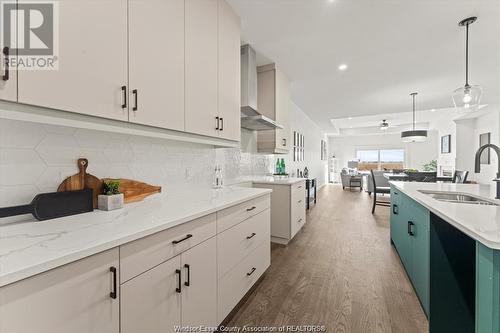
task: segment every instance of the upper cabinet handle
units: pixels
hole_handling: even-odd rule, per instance
[[[220,119],[217,115],[217,117],[215,117],[216,121],[216,126],[215,130],[220,130]]]
[[[123,100],[122,109],[126,109],[127,107],[127,88],[125,85],[121,87],[121,88],[123,95]]]
[[[254,210],[258,207],[254,206],[245,210],[248,212],[249,212]]]
[[[220,117],[221,126],[220,127],[220,131],[223,131],[224,129],[224,121],[223,117]]]
[[[10,77],[9,62],[9,57],[10,51],[9,47],[4,47],[2,52],[3,52],[5,58],[4,60],[4,64],[5,70],[4,74],[2,78],[3,81],[8,81]]]
[[[193,235],[191,234],[187,234],[185,237],[179,240],[176,240],[172,241],[172,245],[173,243],[174,245],[182,242],[188,239],[193,237]]]
[[[286,146],[287,144],[287,140],[286,139],[282,139],[282,146]]]
[[[247,276],[251,276],[256,270],[256,269],[257,268],[253,267],[250,272],[247,273]]]
[[[133,107],[133,111],[137,111],[138,109],[138,91],[139,90],[135,89],[132,91],[135,98],[134,106]]]
[[[256,237],[256,233],[252,233],[251,235],[246,237],[247,240],[252,239],[255,235]]]
[[[117,297],[117,271],[116,267],[110,267],[110,272],[112,273],[113,279],[113,288],[109,295],[112,299],[116,299]]]

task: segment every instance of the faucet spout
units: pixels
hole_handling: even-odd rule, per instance
[[[475,158],[475,173],[480,173],[481,167],[480,158],[483,151],[490,148],[494,150],[496,152],[497,156],[497,160],[499,161],[498,166],[498,168],[496,178],[500,180],[500,148],[497,146],[493,144],[488,144],[481,146],[476,153]]]
[[[496,199],[500,199],[500,148],[497,146],[493,144],[487,144],[482,146],[481,146],[476,153],[475,158],[475,173],[479,173],[481,168],[480,159],[481,155],[483,151],[489,148],[493,149],[496,153],[497,154],[498,168],[496,179],[493,180],[496,182]]]

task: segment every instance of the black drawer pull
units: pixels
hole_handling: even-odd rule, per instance
[[[117,298],[117,271],[116,267],[110,267],[110,272],[112,273],[113,279],[113,290],[109,293],[110,298],[115,299]]]
[[[135,88],[132,92],[135,98],[134,106],[133,107],[133,111],[138,111],[138,90],[136,89]]]
[[[3,81],[8,81],[10,77],[10,73],[9,66],[10,66],[9,61],[10,50],[9,47],[4,47],[2,52],[3,52],[5,58],[4,60],[4,64],[5,70],[4,74],[2,78]]]
[[[122,86],[121,88],[123,95],[123,100],[122,109],[126,109],[127,107],[127,88],[126,86]]]
[[[252,233],[251,235],[246,237],[247,240],[252,239],[255,235],[256,237],[256,233]]]
[[[415,235],[413,231],[413,229],[414,223],[412,221],[408,221],[408,233],[410,236],[414,236]]]
[[[246,211],[249,212],[254,210],[258,207],[254,206],[252,207],[247,209]]]
[[[181,271],[180,269],[176,269],[175,273],[178,275],[178,286],[175,291],[178,293],[181,293]]]
[[[187,272],[187,279],[184,283],[185,286],[190,286],[190,265],[186,264],[183,266],[186,268]]]
[[[217,117],[215,117],[216,121],[216,125],[215,130],[220,130],[220,119],[217,115]]]
[[[183,238],[179,240],[176,240],[172,241],[172,244],[178,244],[184,241],[193,237],[193,235],[191,234],[186,235],[184,238]]]
[[[256,269],[254,266],[251,271],[247,273],[247,276],[251,276],[256,270]]]
[[[393,205],[393,214],[398,215],[398,205],[394,204]]]
[[[224,121],[223,117],[220,117],[220,125],[221,123],[220,127],[220,131],[223,131],[224,129]]]

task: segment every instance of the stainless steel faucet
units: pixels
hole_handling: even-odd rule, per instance
[[[496,182],[496,199],[500,199],[500,148],[497,146],[493,144],[487,144],[482,146],[481,146],[476,153],[475,158],[475,173],[480,173],[481,166],[480,159],[481,155],[483,151],[489,148],[493,149],[496,152],[497,156],[498,166],[498,170],[496,175],[496,179],[492,180]]]

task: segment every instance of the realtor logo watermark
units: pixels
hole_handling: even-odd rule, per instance
[[[1,0],[0,15],[2,22],[1,45],[9,47],[7,54],[4,49],[4,61],[6,66],[20,70],[58,70],[59,46],[59,5],[58,1],[53,1]]]

